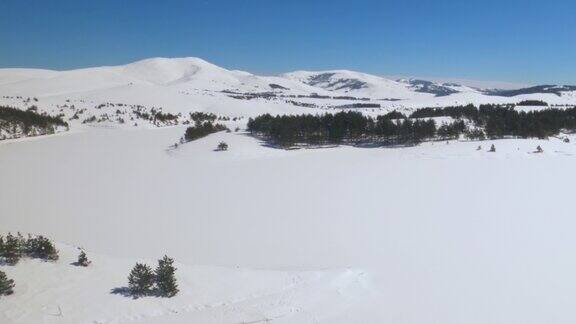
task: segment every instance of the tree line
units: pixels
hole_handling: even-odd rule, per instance
[[[4,121],[13,125],[21,125],[24,132],[27,134],[32,127],[36,127],[44,129],[48,129],[57,126],[61,126],[65,127],[69,125],[59,116],[51,116],[37,113],[35,109],[22,110],[5,106],[0,106],[0,121]]]
[[[285,147],[297,144],[312,144],[316,145],[333,144],[374,145],[413,145],[424,141],[433,140],[458,139],[462,136],[469,139],[483,140],[487,138],[496,139],[505,137],[540,138],[557,135],[562,131],[576,131],[576,108],[560,109],[549,109],[528,112],[515,110],[513,105],[469,105],[438,108],[422,108],[413,112],[408,118],[396,111],[374,118],[352,111],[318,115],[275,115],[265,114],[248,120],[247,130],[253,134],[277,145]],[[452,121],[437,124],[433,117],[450,117]]]
[[[281,146],[289,146],[299,143],[324,145],[325,144],[349,144],[362,145],[379,144],[384,145],[407,144],[416,144],[422,141],[434,138],[439,134],[443,137],[451,138],[460,134],[464,127],[463,122],[459,121],[441,125],[440,130],[433,119],[422,120],[405,118],[401,119],[395,118],[403,115],[396,113],[379,116],[375,119],[356,112],[349,111],[334,114],[314,115],[292,115],[274,116],[267,114],[249,119],[247,128],[252,134],[263,138]]]
[[[496,139],[506,137],[535,138],[544,138],[557,135],[562,131],[572,132],[576,130],[576,107],[564,109],[550,108],[541,110],[529,111],[518,111],[514,109],[514,105],[497,105],[490,104],[477,107],[473,105],[448,107],[442,108],[426,108],[418,109],[409,116],[411,118],[448,117],[465,120],[478,131],[481,130],[487,138]]]

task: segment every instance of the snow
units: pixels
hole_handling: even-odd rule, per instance
[[[9,186],[0,187],[0,230],[44,233],[62,242],[63,258],[55,264],[27,261],[13,268],[1,266],[18,284],[15,296],[0,302],[0,317],[9,323],[47,322],[60,305],[65,317],[52,320],[57,322],[232,323],[272,318],[281,323],[343,323],[358,321],[366,323],[421,323],[431,320],[444,323],[540,323],[549,319],[551,313],[564,315],[555,322],[567,324],[576,318],[573,308],[576,263],[569,258],[573,241],[570,190],[562,190],[559,184],[574,182],[570,169],[575,145],[558,140],[496,140],[497,153],[487,153],[490,142],[434,142],[411,148],[381,149],[340,148],[290,151],[272,149],[241,133],[218,133],[169,151],[167,147],[183,133],[182,126],[155,130],[88,129],[79,133],[0,144],[0,176]],[[177,259],[183,293],[173,300],[146,298],[135,301],[109,292],[125,284],[126,276],[134,262],[147,259],[149,264],[166,253]],[[72,245],[87,248],[95,266],[86,270],[70,266],[76,255]],[[231,146],[228,152],[212,151],[222,139]],[[543,154],[531,154],[539,144],[546,150]],[[302,286],[289,284],[295,278],[304,278]]]
[[[0,142],[0,232],[43,233],[57,242],[62,257],[55,263],[26,260],[15,266],[0,266],[17,283],[14,296],[0,297],[0,323],[264,323],[345,323],[444,324],[574,323],[576,292],[572,196],[568,186],[576,180],[572,169],[576,136],[567,144],[559,138],[520,140],[431,142],[408,148],[357,148],[349,146],[288,151],[271,148],[242,132],[217,133],[174,149],[169,147],[183,135],[186,126],[165,127],[118,125],[111,122],[86,126],[72,120],[70,133]],[[225,122],[232,128],[245,126],[247,117],[262,113],[322,113],[332,104],[345,104],[346,100],[299,98],[293,100],[326,105],[315,109],[292,106],[281,100],[235,100],[220,91],[265,92],[270,82],[288,88],[278,94],[341,94],[301,83],[296,76],[263,77],[244,72],[226,70],[196,58],[169,59],[156,58],[118,67],[102,67],[70,71],[0,70],[0,103],[24,108],[31,104],[55,115],[61,108],[67,117],[80,108],[91,114],[129,109],[125,106],[97,109],[97,105],[108,102],[161,107],[169,113],[204,111],[226,116],[245,116],[241,120]],[[125,286],[130,269],[137,261],[153,265],[165,254],[175,258],[181,293],[172,299],[149,297],[134,300],[111,291]],[[395,93],[375,90],[369,102],[383,102],[384,108],[363,111],[372,115],[395,109],[405,112],[419,106],[493,102],[506,103],[536,98],[555,105],[574,102],[574,95],[529,95],[510,98],[489,97],[477,92],[464,92],[438,98],[417,93],[400,102],[374,101]],[[406,86],[346,71],[337,72],[377,84],[372,90]],[[79,247],[85,248],[93,264],[87,268],[74,267]],[[220,140],[229,144],[229,151],[214,152]],[[27,96],[40,98],[38,102],[24,103]],[[539,144],[545,153],[533,153]],[[497,152],[486,152],[492,143]]]
[[[134,260],[119,259],[95,254],[89,254],[92,264],[85,268],[72,265],[77,260],[78,249],[61,243],[59,247],[61,258],[57,263],[23,259],[18,265],[6,269],[8,275],[19,283],[14,296],[2,301],[0,319],[4,323],[112,323],[135,322],[141,323],[176,322],[188,323],[255,322],[267,319],[282,319],[289,316],[293,319],[310,320],[310,315],[305,313],[308,307],[327,307],[324,300],[330,300],[341,291],[354,292],[363,289],[362,285],[367,281],[363,272],[350,269],[327,271],[273,271],[242,269],[232,269],[210,266],[188,266],[176,263],[180,293],[170,300],[154,297],[132,298],[123,294],[126,288],[126,275],[134,264]],[[144,260],[151,265],[156,264],[156,260]],[[331,314],[324,311],[325,316]]]
[[[394,110],[409,110],[421,107],[471,104],[502,103],[514,103],[530,99],[544,100],[552,105],[576,105],[576,97],[573,92],[566,92],[559,96],[552,94],[535,94],[512,97],[487,96],[473,88],[465,86],[449,86],[459,93],[435,98],[435,94],[418,92],[408,83],[363,73],[345,70],[311,72],[299,71],[276,76],[262,76],[240,71],[224,69],[199,58],[188,57],[184,58],[153,58],[119,66],[107,66],[65,71],[54,71],[30,69],[0,69],[0,103],[24,109],[33,104],[43,111],[53,114],[63,114],[69,119],[79,110],[86,109],[86,116],[71,123],[79,124],[90,115],[100,117],[105,114],[114,115],[116,108],[99,111],[94,107],[108,102],[162,108],[164,112],[186,115],[191,112],[202,111],[230,117],[251,117],[264,113],[281,114],[324,113],[344,104],[357,103],[380,104],[381,108],[354,109],[366,113],[384,113]],[[276,96],[267,99],[259,98],[248,100],[236,99],[224,90],[240,94],[272,93]],[[327,98],[309,98],[314,94],[331,97],[350,96],[368,100],[346,100]],[[291,101],[314,104],[315,108],[296,106]],[[28,96],[40,99],[37,103],[23,102]],[[310,83],[310,77],[327,76]],[[74,109],[69,108],[65,105],[74,105]],[[278,85],[284,88],[274,87],[270,85]],[[353,86],[340,88],[344,85]],[[383,99],[396,99],[389,101]]]

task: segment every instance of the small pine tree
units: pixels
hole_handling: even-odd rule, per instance
[[[86,253],[82,249],[78,257],[77,264],[77,265],[81,266],[86,267],[91,263],[88,259]]]
[[[58,255],[58,251],[53,243],[49,239],[42,236],[39,236],[31,239],[35,241],[32,245],[35,247],[31,256],[37,257],[44,260],[49,260],[54,261],[58,260],[59,256]]]
[[[8,233],[4,242],[3,247],[3,252],[2,256],[8,264],[13,265],[17,264],[20,259],[22,254],[22,249],[18,237]]]
[[[228,150],[228,144],[224,142],[220,142],[217,147],[217,151],[224,151]]]
[[[4,237],[0,235],[0,258],[4,258],[4,254],[5,252],[4,253],[5,248],[4,245],[5,247]]]
[[[149,294],[154,283],[154,275],[150,267],[144,264],[137,263],[129,275],[128,279],[129,283],[128,286],[130,293],[134,296],[143,296]]]
[[[168,257],[169,256],[165,256],[160,260],[158,260],[158,266],[155,271],[156,279],[156,286],[158,290],[159,295],[163,297],[173,297],[179,292],[178,287],[176,280],[175,275],[176,268],[173,266],[174,260]]]
[[[9,295],[13,294],[13,290],[15,286],[14,282],[12,279],[8,279],[5,273],[1,271],[0,272],[0,295]]]

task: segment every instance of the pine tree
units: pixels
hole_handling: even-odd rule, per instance
[[[1,271],[0,272],[0,295],[9,295],[13,294],[13,290],[15,286],[14,282],[12,279],[8,279],[5,273]]]
[[[78,257],[77,264],[77,265],[81,266],[86,267],[91,263],[88,259],[86,253],[82,249]]]
[[[20,244],[18,238],[10,233],[8,233],[4,242],[3,247],[3,252],[2,256],[8,264],[13,265],[17,264],[21,257],[22,253]]]
[[[224,151],[228,150],[228,144],[224,142],[220,142],[217,147],[217,151]]]
[[[4,237],[0,235],[0,258],[4,258],[5,245],[4,238]]]
[[[129,284],[128,286],[131,294],[134,296],[143,296],[149,294],[154,283],[154,275],[150,267],[144,264],[137,263],[130,273],[128,278]]]
[[[58,252],[53,243],[49,239],[42,236],[32,238],[34,243],[32,244],[33,248],[33,252],[32,252],[31,256],[40,258],[41,259],[55,261],[59,259]]]
[[[156,284],[158,291],[159,295],[166,297],[173,297],[179,292],[178,287],[176,280],[175,275],[176,268],[173,266],[174,260],[168,257],[169,256],[165,256],[160,260],[158,260],[158,266],[155,271],[156,279]]]

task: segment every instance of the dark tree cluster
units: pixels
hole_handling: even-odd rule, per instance
[[[0,258],[8,264],[13,265],[17,264],[22,257],[37,258],[48,261],[55,261],[59,259],[58,251],[52,241],[45,237],[40,235],[38,236],[34,236],[30,235],[26,238],[19,233],[16,235],[9,233],[6,237],[0,236]]]
[[[540,100],[525,100],[520,102],[516,105],[521,106],[548,106],[548,103],[545,102]]]
[[[381,108],[381,105],[376,103],[350,103],[352,104],[347,104],[335,106],[332,106],[332,108],[341,109],[350,109],[369,108]]]
[[[48,129],[57,126],[69,126],[60,116],[51,116],[37,113],[35,109],[23,110],[4,106],[0,106],[0,121],[4,121],[10,124],[17,125],[21,125],[24,132],[27,133],[32,127],[36,127],[44,129]]]
[[[157,121],[162,122],[169,122],[174,121],[178,119],[178,115],[170,114],[172,113],[166,113],[158,112],[154,115],[154,119]]]
[[[418,109],[411,114],[408,118],[421,118],[444,117],[450,117],[456,119],[464,118],[469,119],[475,119],[478,115],[478,108],[473,105],[467,105],[465,106],[451,106],[439,108],[422,108]],[[513,105],[508,105],[504,107],[513,107]]]
[[[277,145],[288,147],[297,144],[317,144],[390,145],[414,145],[426,140],[457,139],[462,135],[472,140],[496,139],[506,137],[533,138],[544,138],[557,135],[562,131],[576,132],[576,108],[559,109],[555,108],[528,112],[515,110],[513,105],[482,105],[478,107],[468,105],[439,108],[424,108],[414,111],[408,118],[396,111],[373,118],[365,116],[359,112],[340,112],[335,114],[313,115],[295,115],[274,116],[267,114],[248,120],[248,129],[251,133]],[[451,117],[454,121],[437,126],[433,117]]]
[[[254,135],[262,137],[281,146],[290,146],[298,143],[309,144],[349,144],[360,145],[379,144],[384,145],[407,144],[415,144],[429,138],[433,138],[436,134],[436,123],[430,119],[426,120],[396,119],[397,114],[378,116],[375,120],[358,112],[340,112],[335,114],[313,115],[293,115],[273,116],[269,114],[262,115],[248,121],[248,130]]]
[[[200,122],[200,123],[208,121],[209,122],[214,122],[217,118],[217,116],[216,115],[211,113],[197,112],[192,112],[194,113],[190,113],[190,119],[192,120],[196,123]]]
[[[383,116],[390,119],[406,119],[406,117],[403,113],[399,112],[396,110],[393,111],[388,113]]]
[[[576,108],[558,109],[554,108],[527,112],[514,110],[514,105],[480,105],[478,108],[472,105],[466,106],[438,108],[428,108],[418,109],[410,115],[410,118],[445,117],[451,117],[457,119],[465,119],[470,121],[477,129],[473,131],[467,130],[471,138],[475,137],[479,139],[484,138],[479,133],[479,129],[483,130],[485,136],[494,139],[508,136],[512,137],[529,138],[544,138],[557,135],[563,130],[572,132],[576,130]]]
[[[195,140],[206,136],[213,133],[225,130],[227,130],[227,127],[221,124],[214,124],[208,121],[202,123],[200,122],[196,122],[195,126],[188,127],[185,133],[184,138],[187,142]]]
[[[173,264],[174,260],[166,256],[165,256],[160,260],[158,260],[158,266],[154,271],[148,266],[141,263],[137,263],[130,273],[128,279],[128,288],[131,295],[136,298],[139,297],[153,295],[164,297],[174,297],[179,291],[175,276],[176,269]]]

